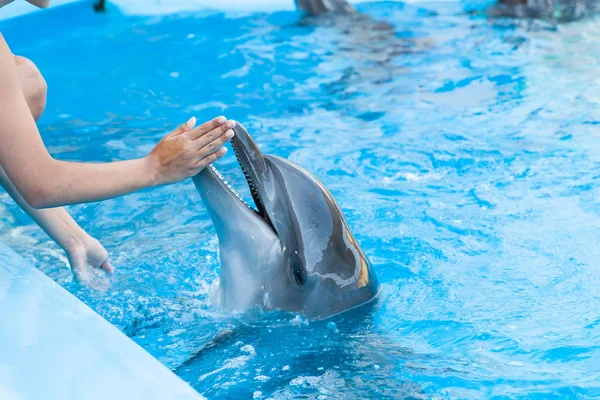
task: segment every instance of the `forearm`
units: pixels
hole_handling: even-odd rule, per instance
[[[0,183],[14,200],[55,242],[65,250],[72,248],[81,242],[82,238],[87,237],[87,233],[83,230],[63,208],[54,208],[41,210],[33,209],[24,199],[9,179],[4,171],[0,166]]]
[[[30,205],[36,208],[43,208],[103,200],[127,194],[154,185],[155,179],[150,159],[144,158],[140,159],[99,164],[89,163],[74,163],[52,160],[50,168],[43,171],[28,170],[23,167],[20,172],[24,174],[30,174],[27,179],[34,182],[44,182],[32,189],[29,198]],[[32,178],[32,174],[38,174],[37,178]]]

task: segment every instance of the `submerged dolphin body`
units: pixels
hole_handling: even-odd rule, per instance
[[[316,15],[321,14],[332,12],[333,13],[350,14],[355,12],[354,8],[350,5],[344,0],[295,0],[298,8],[312,15]]]
[[[569,21],[576,20],[596,12],[600,11],[600,0],[499,0],[497,5],[492,6],[488,11],[488,14],[493,17],[535,18],[562,21]]]
[[[242,125],[237,124],[232,145],[250,187],[257,211],[248,206],[230,187],[213,167],[204,169],[193,180],[210,214],[219,238],[221,262],[220,288],[221,304],[228,309],[243,310],[254,303],[265,309],[282,309],[300,313],[314,319],[323,319],[369,302],[376,296],[378,289],[377,279],[369,261],[351,233],[339,207],[329,192],[316,178],[296,164],[273,155],[263,155]]]

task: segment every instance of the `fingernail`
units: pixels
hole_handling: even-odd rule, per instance
[[[191,117],[186,123],[187,126],[191,126],[192,128],[194,126],[196,122],[196,118],[195,117]]]
[[[234,135],[234,131],[232,130],[228,130],[225,135],[227,139],[228,137],[229,139],[233,137]]]
[[[227,122],[227,127],[232,128],[234,128],[236,125],[235,121],[231,120]]]
[[[217,121],[220,124],[222,124],[226,122],[226,118],[222,116],[218,118]]]
[[[222,155],[226,154],[228,150],[226,149],[228,148],[223,147],[219,150],[219,154]]]

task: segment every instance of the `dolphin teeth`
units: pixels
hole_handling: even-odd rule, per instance
[[[255,211],[253,207],[248,204],[241,196],[231,185],[228,181],[226,181],[223,175],[212,165],[210,165],[210,168],[215,174],[227,187],[244,205],[250,209],[250,210]]]
[[[260,215],[264,218],[264,215],[266,215],[260,196],[256,187],[252,181],[248,169],[244,165],[238,153],[234,143],[232,143],[233,150],[239,165],[241,168],[248,184],[253,200],[257,207],[253,207],[247,203],[235,189],[226,181],[221,173],[212,165],[210,165],[211,169],[234,195],[247,207],[252,211]]]

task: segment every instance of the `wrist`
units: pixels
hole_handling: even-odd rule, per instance
[[[76,232],[69,234],[65,241],[63,243],[59,243],[65,252],[69,255],[85,250],[85,249],[89,242],[94,239],[88,234],[83,229],[79,228],[80,229]]]
[[[160,178],[159,169],[159,163],[154,155],[151,153],[139,161],[141,161],[141,167],[143,178],[143,182],[145,182],[147,187],[152,187],[162,185]]]

